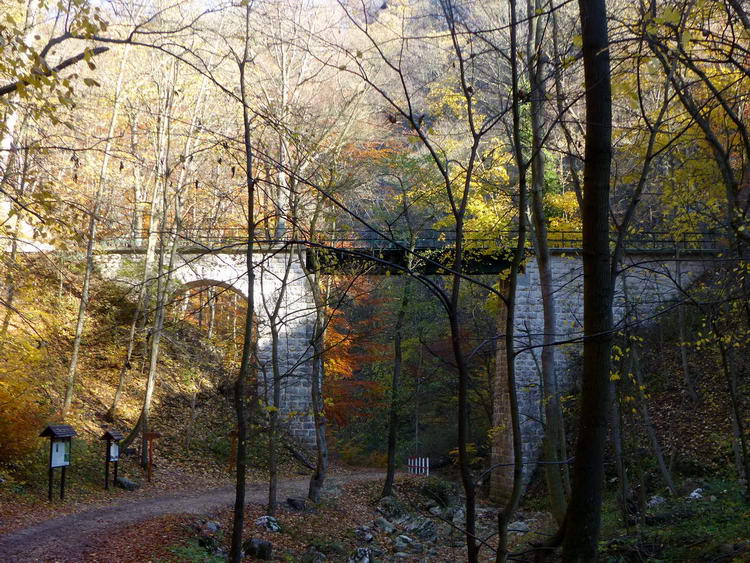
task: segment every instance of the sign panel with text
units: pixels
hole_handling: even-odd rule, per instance
[[[54,468],[59,467],[64,467],[70,465],[70,456],[71,444],[70,440],[52,440],[52,450],[50,467]]]

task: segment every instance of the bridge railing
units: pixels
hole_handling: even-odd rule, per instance
[[[624,245],[629,252],[657,252],[672,253],[680,251],[705,252],[716,252],[723,246],[720,234],[708,232],[683,232],[678,235],[662,231],[645,231],[626,234]],[[361,250],[394,248],[400,245],[406,247],[410,245],[409,237],[394,235],[386,238],[376,233],[351,230],[322,233],[314,243],[335,248],[348,248]],[[247,230],[241,227],[228,227],[217,229],[188,228],[179,232],[180,246],[204,247],[208,249],[229,246],[240,246],[247,239]],[[517,231],[506,230],[495,233],[491,238],[485,233],[470,231],[464,233],[464,245],[469,249],[493,251],[498,250],[506,251],[516,245]],[[440,249],[453,247],[456,237],[454,231],[446,230],[426,229],[420,231],[414,241],[415,249]],[[582,231],[552,230],[548,232],[549,247],[559,250],[580,250],[582,246]],[[98,241],[100,248],[141,248],[147,245],[148,234],[146,230],[125,236],[110,238]],[[280,237],[274,237],[262,232],[256,240],[259,244],[277,244],[292,241],[292,235],[288,232]],[[304,243],[304,235],[297,234],[293,240]],[[610,242],[614,245],[618,234],[613,232],[610,236]],[[526,244],[531,245],[530,239]]]

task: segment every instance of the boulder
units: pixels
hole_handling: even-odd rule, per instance
[[[437,527],[434,521],[425,517],[418,516],[409,520],[408,524],[405,527],[406,531],[410,532],[423,541],[434,541],[437,537]]]
[[[372,533],[370,533],[368,527],[359,527],[361,528],[356,528],[354,532],[356,536],[360,541],[369,543],[373,541],[374,537]]]
[[[476,510],[477,518],[480,519],[496,520],[499,511],[495,508],[477,508]]]
[[[357,548],[349,557],[347,560],[347,563],[373,563],[372,551],[368,548]]]
[[[416,554],[420,554],[424,552],[424,548],[422,544],[417,542],[412,542],[409,547],[409,551],[412,553]]]
[[[211,552],[216,552],[220,546],[220,539],[218,535],[221,529],[221,525],[215,521],[201,521],[194,524],[194,526],[197,530],[199,545]]]
[[[269,531],[273,532],[277,532],[281,531],[281,526],[279,522],[275,517],[271,516],[262,516],[256,520],[255,524]]]
[[[395,526],[384,517],[380,517],[374,521],[373,525],[384,533],[390,534],[395,532]]]
[[[259,559],[268,560],[272,558],[273,545],[269,541],[257,538],[250,538],[244,542],[243,549],[246,555]]]
[[[694,490],[688,495],[688,499],[695,500],[699,500],[703,499],[703,490],[702,488],[698,488]]]
[[[666,502],[666,499],[660,496],[656,495],[652,497],[647,501],[647,507],[652,508],[662,504]]]
[[[403,535],[399,535],[394,541],[394,546],[397,550],[401,551],[405,551],[409,549],[413,541],[409,536]]]
[[[125,490],[130,491],[134,491],[140,487],[140,483],[131,480],[125,477],[118,476],[115,481],[115,485]]]
[[[530,529],[527,523],[522,521],[518,521],[508,524],[508,531],[512,533],[516,533],[522,535],[528,533]]]
[[[290,509],[297,511],[304,511],[306,508],[306,500],[302,498],[295,497],[291,497],[286,499],[286,503]]]
[[[461,526],[465,523],[465,511],[463,507],[459,507],[454,511],[452,515],[451,520],[454,524]]]
[[[301,555],[300,563],[322,563],[326,561],[326,556],[315,548],[314,546],[309,546],[302,556]]]
[[[452,482],[439,479],[432,477],[421,488],[422,495],[434,501],[443,507],[453,506],[461,504],[461,498],[457,484]]]
[[[377,509],[385,518],[392,521],[396,521],[404,517],[407,511],[401,502],[393,496],[388,496],[381,499]]]

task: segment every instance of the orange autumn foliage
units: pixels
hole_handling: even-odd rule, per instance
[[[43,423],[43,418],[37,406],[28,395],[16,393],[4,386],[0,386],[0,463],[6,463],[16,461],[32,453],[39,445],[38,435]]]
[[[330,321],[326,333],[326,357],[325,361],[326,377],[326,417],[336,425],[343,426],[347,424],[356,416],[367,416],[369,411],[367,407],[374,400],[380,400],[383,393],[381,386],[376,382],[353,379],[360,366],[382,358],[387,352],[382,344],[377,342],[370,337],[374,332],[373,328],[382,321],[376,314],[354,322],[346,317],[341,310],[329,311]],[[371,283],[361,278],[352,285],[351,292],[357,302],[371,306],[377,305],[377,300],[373,296]]]

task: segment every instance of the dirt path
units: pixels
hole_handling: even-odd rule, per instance
[[[234,503],[234,487],[224,487],[193,494],[181,493],[147,499],[127,501],[101,508],[96,508],[48,520],[41,523],[0,536],[0,562],[54,560],[56,556],[67,561],[74,561],[82,557],[87,549],[94,546],[96,539],[109,530],[114,530],[124,525],[167,514],[184,514],[209,515]],[[283,500],[291,496],[306,496],[308,479],[280,480],[278,498]],[[266,502],[267,493],[266,483],[248,483],[246,499],[247,504]],[[363,473],[333,477],[328,481],[338,484],[354,481],[363,481],[379,477],[381,473],[368,471]]]

